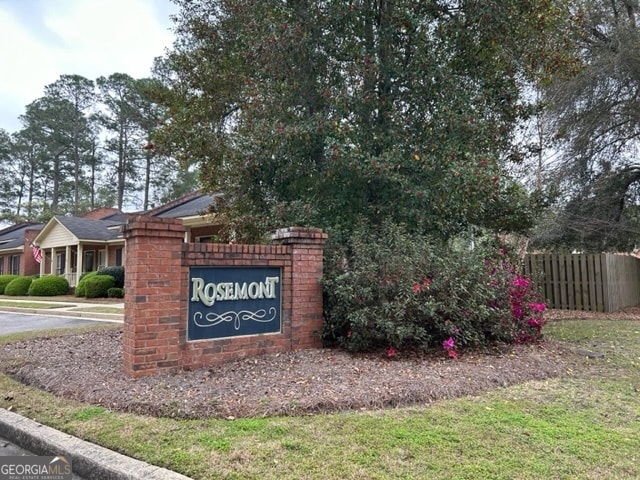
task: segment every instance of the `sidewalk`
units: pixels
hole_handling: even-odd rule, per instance
[[[63,297],[44,297],[40,298],[36,297],[21,298],[0,296],[0,302],[7,304],[10,303],[16,305],[0,305],[0,311],[19,313],[24,313],[53,316],[59,316],[118,322],[124,322],[124,302],[95,303],[67,296]],[[38,308],[31,305],[36,303],[50,304],[59,303],[63,305],[55,308]],[[106,313],[94,310],[104,309],[105,308],[115,308],[122,309],[122,313]]]

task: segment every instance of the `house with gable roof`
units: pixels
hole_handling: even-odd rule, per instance
[[[215,235],[220,231],[221,225],[216,222],[216,217],[209,212],[210,207],[220,198],[221,194],[216,194],[212,195],[203,193],[199,191],[194,191],[175,200],[162,205],[145,213],[146,215],[164,218],[179,218],[187,228],[185,242],[192,243],[205,243],[210,242]]]
[[[34,257],[32,251],[32,243],[39,231],[43,228],[43,224],[32,222],[23,222],[0,230],[0,275],[10,274],[19,275],[33,275],[39,273],[39,266]]]
[[[56,215],[44,226],[33,242],[40,248],[42,255],[39,274],[43,275],[50,274],[65,276],[71,286],[75,286],[79,277],[83,273],[93,271],[103,266],[122,265],[125,243],[121,231],[121,227],[126,221],[126,217],[122,212],[112,213],[103,218],[77,217]]]
[[[83,273],[97,270],[102,267],[124,265],[125,242],[122,232],[122,228],[130,217],[144,215],[181,219],[187,227],[185,242],[209,242],[221,227],[213,221],[214,216],[208,213],[209,207],[217,197],[196,191],[148,211],[140,213],[123,213],[115,209],[101,209],[95,210],[81,217],[63,216],[55,216],[45,225],[32,242],[41,249],[42,255],[39,272],[42,275],[52,274],[65,276],[73,288]]]

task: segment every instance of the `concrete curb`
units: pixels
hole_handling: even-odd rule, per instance
[[[0,437],[4,437],[20,447],[37,455],[48,456],[63,455],[71,460],[74,473],[89,480],[191,480],[190,478],[178,473],[137,460],[56,430],[15,413],[0,408]]]

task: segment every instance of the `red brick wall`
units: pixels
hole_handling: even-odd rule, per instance
[[[116,254],[118,249],[122,249],[122,265],[124,265],[125,261],[125,247],[124,243],[121,245],[113,245],[109,246],[108,253],[108,265],[111,266],[115,266],[116,264],[116,260],[117,256]]]
[[[319,334],[323,324],[321,287],[323,248],[327,236],[318,229],[292,228],[279,230],[273,237],[274,245],[183,244],[184,228],[179,220],[144,217],[138,217],[129,221],[125,229],[126,247],[125,261],[126,278],[124,352],[123,367],[128,374],[136,377],[166,371],[203,368],[236,358],[322,346]],[[209,340],[186,341],[188,299],[188,273],[191,266],[223,266],[280,267],[282,272],[281,285],[282,304],[281,317],[281,333]]]
[[[38,234],[40,230],[25,230],[25,236],[24,251],[21,257],[20,274],[23,275],[35,275],[40,273],[40,264],[35,261],[33,255],[31,244],[33,240]]]
[[[99,208],[88,212],[83,215],[82,214],[82,218],[95,219],[103,219],[107,217],[116,213],[121,213],[119,209],[113,208]]]

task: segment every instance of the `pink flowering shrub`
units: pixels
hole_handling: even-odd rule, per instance
[[[325,310],[324,340],[328,344],[337,344],[354,351],[378,350],[392,357],[416,348],[429,351],[440,351],[454,359],[465,349],[485,347],[498,342],[519,343],[535,342],[542,338],[544,303],[536,294],[530,280],[521,276],[518,269],[505,253],[494,247],[471,252],[467,249],[458,250],[410,235],[397,225],[387,224],[377,231],[361,230],[339,248],[329,249],[323,286]]]
[[[504,305],[508,304],[510,314],[505,324],[505,328],[503,332],[504,341],[519,343],[531,343],[539,341],[542,337],[542,328],[544,324],[544,312],[546,307],[539,294],[534,290],[531,280],[521,275],[515,265],[503,251],[497,257],[487,261],[492,284],[496,287],[496,300],[502,299],[502,304],[495,308],[504,310]]]

